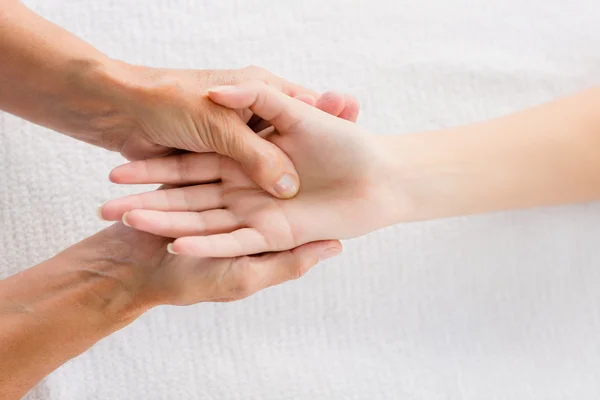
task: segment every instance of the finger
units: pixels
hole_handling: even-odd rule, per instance
[[[285,134],[292,133],[290,128],[294,127],[306,118],[316,115],[321,112],[303,102],[292,98],[261,82],[255,81],[241,84],[237,86],[227,86],[214,88],[209,90],[209,97],[218,104],[231,108],[248,108],[265,120],[270,122],[280,134]]]
[[[345,96],[336,92],[327,92],[317,99],[316,103],[316,107],[321,110],[331,115],[336,116],[340,115],[344,109],[345,105]]]
[[[259,117],[256,118],[261,120],[255,122],[252,127],[253,131],[256,132],[263,137],[263,133],[267,128],[271,127],[271,123],[262,119]],[[300,94],[294,98],[307,104],[312,107],[316,106],[316,99],[309,94]]]
[[[220,172],[219,165],[221,156],[215,153],[203,153],[201,154],[191,153],[133,162],[119,166],[111,171],[109,178],[113,183],[126,184],[152,184],[156,183],[181,184],[213,182],[220,179]]]
[[[232,140],[229,150],[226,155],[239,162],[242,168],[247,175],[264,190],[276,197],[284,199],[293,197],[299,191],[299,177],[292,162],[289,158],[282,150],[272,143],[268,142],[245,126],[238,129],[248,131],[248,135],[240,141]]]
[[[343,248],[341,243],[337,240],[328,240],[309,243],[288,251],[268,254],[257,257],[252,257],[256,266],[262,270],[271,271],[270,278],[264,280],[264,288],[283,283],[287,281],[300,278],[314,266],[318,263],[332,257],[339,255]]]
[[[237,161],[248,176],[263,189],[272,195],[279,198],[291,198],[298,192],[299,184],[299,179],[293,164],[287,155],[278,147],[260,137],[240,119],[229,114],[223,114],[223,111],[232,111],[213,105],[218,109],[211,113],[210,123],[214,125],[208,130],[213,133],[210,136],[210,147],[220,154],[224,155]]]
[[[266,70],[261,68],[254,67],[250,70],[254,70],[254,73],[248,74],[248,78],[261,81],[270,86],[274,87],[279,91],[291,97],[296,97],[302,95],[307,95],[317,99],[320,95],[318,92],[308,89],[298,84],[289,81],[271,73]]]
[[[197,257],[208,257],[225,258],[256,254],[271,250],[265,238],[260,232],[252,228],[243,228],[230,233],[205,236],[194,236],[179,238],[169,245],[169,251],[174,254],[178,254]]]
[[[218,209],[201,212],[167,212],[151,210],[138,210],[140,209],[127,212],[123,215],[122,220],[124,224],[135,229],[156,235],[166,237],[176,238],[190,236],[211,235],[233,231],[239,228],[238,220],[235,217],[232,212],[222,209]]]
[[[120,220],[124,213],[136,209],[142,209],[164,211],[201,211],[222,208],[222,188],[221,184],[206,184],[194,186],[156,191],[133,195],[109,201],[100,207],[99,212],[101,218],[108,221],[113,221]]]
[[[339,118],[347,120],[352,122],[356,122],[359,114],[360,108],[360,104],[357,99],[349,95],[345,95],[345,106],[341,113],[338,116]]]
[[[291,250],[254,257],[242,257],[234,260],[223,277],[220,287],[221,291],[220,296],[214,301],[232,301],[245,298],[263,289],[302,277],[314,266],[320,261],[338,255],[342,250],[341,242],[334,240],[308,243]]]

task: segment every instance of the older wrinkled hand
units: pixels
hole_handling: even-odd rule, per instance
[[[127,88],[124,105],[133,120],[133,129],[120,146],[121,153],[130,160],[144,159],[169,154],[174,148],[195,152],[216,152],[236,160],[251,179],[270,194],[280,198],[294,197],[298,189],[299,181],[295,167],[283,151],[276,146],[258,136],[252,128],[262,129],[267,126],[258,118],[252,118],[252,113],[248,109],[230,110],[214,104],[207,96],[207,90],[212,86],[234,84],[256,79],[282,92],[319,108],[324,111],[340,118],[355,121],[359,110],[358,102],[350,96],[324,96],[278,77],[261,68],[251,67],[234,70],[172,70],[141,67],[128,67],[130,71],[121,85]]]
[[[109,275],[123,283],[118,287],[129,288],[129,304],[135,309],[128,311],[135,315],[144,310],[161,304],[176,305],[189,305],[204,302],[220,302],[240,300],[266,288],[299,278],[320,261],[335,256],[342,251],[341,243],[333,240],[310,243],[288,251],[249,257],[227,258],[196,258],[175,256],[166,252],[169,239],[138,231],[117,223],[100,234],[109,237],[112,248],[111,266],[109,271],[100,271],[104,275]],[[127,307],[124,316],[109,316],[113,319],[127,318]],[[100,247],[106,246],[107,240],[100,243]]]

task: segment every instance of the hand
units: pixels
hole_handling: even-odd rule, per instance
[[[169,255],[166,249],[167,239],[134,230],[117,223],[34,267],[0,281],[0,399],[20,399],[39,381],[69,360],[86,351],[98,341],[131,323],[149,309],[158,305],[188,305],[201,302],[220,302],[241,299],[267,287],[300,277],[320,260],[336,255],[341,251],[341,243],[334,241],[313,243],[282,253],[232,259],[194,259]]]
[[[209,97],[217,103],[232,109],[248,108],[272,124],[276,131],[265,137],[288,154],[298,169],[303,185],[297,197],[283,201],[274,198],[254,184],[235,161],[215,154],[188,154],[135,162],[116,168],[111,174],[111,181],[118,183],[162,183],[184,185],[201,182],[201,185],[162,190],[109,201],[100,210],[102,217],[109,220],[121,219],[134,228],[159,235],[177,238],[169,249],[176,253],[201,257],[229,257],[290,249],[302,244],[322,239],[355,237],[386,225],[386,205],[390,198],[385,187],[384,152],[375,136],[368,135],[353,123],[339,119],[291,98],[262,83],[255,82],[210,92]]]
[[[257,128],[263,127],[247,110],[228,110],[214,105],[206,96],[206,90],[214,85],[234,84],[250,80],[260,80],[291,96],[299,98],[342,118],[356,120],[359,105],[351,98],[321,99],[316,93],[286,81],[260,68],[252,67],[236,70],[176,70],[135,66],[109,58],[75,36],[35,14],[19,1],[9,5],[1,6],[0,45],[0,109],[85,142],[120,152],[128,159],[144,159],[168,154],[176,149],[198,152],[216,152],[237,160],[250,177],[262,188],[277,197],[285,198],[294,196],[298,189],[298,178],[294,167],[287,156],[276,147],[256,136],[247,124]]]
[[[121,154],[131,160],[142,159],[169,154],[174,148],[196,152],[216,152],[238,161],[248,176],[265,190],[277,197],[285,198],[294,196],[298,189],[298,178],[293,165],[280,149],[256,135],[252,128],[262,129],[266,126],[256,119],[248,109],[228,109],[215,105],[207,96],[207,89],[213,86],[235,84],[250,80],[259,80],[279,90],[341,118],[356,121],[359,105],[352,97],[330,96],[321,97],[316,93],[286,81],[261,68],[253,67],[236,70],[208,71],[196,70],[165,70],[142,67],[132,67],[132,84],[124,81],[123,86],[129,87],[126,106],[135,121],[134,127],[120,146]]]
[[[127,302],[128,306],[123,307],[116,303],[119,315],[107,315],[112,319],[128,321],[130,312],[136,317],[150,307],[163,304],[183,306],[204,302],[224,302],[240,300],[268,287],[299,278],[320,261],[334,256],[340,253],[342,249],[341,242],[334,240],[310,243],[288,251],[252,257],[226,258],[194,258],[174,256],[166,251],[169,239],[137,231],[118,223],[88,240],[95,240],[99,243],[89,246],[85,241],[75,246],[97,248],[96,252],[101,252],[108,247],[107,253],[111,254],[110,263],[97,263],[102,266],[108,265],[108,269],[100,269],[95,275],[116,278],[118,288],[128,288]]]

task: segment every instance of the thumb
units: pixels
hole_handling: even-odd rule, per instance
[[[260,81],[251,81],[235,86],[222,86],[209,89],[208,94],[210,99],[217,104],[234,109],[239,109],[248,108],[255,114],[267,121],[281,134],[286,134],[290,133],[297,127],[299,123],[306,119],[323,113],[319,110],[311,106],[300,100],[294,99]]]
[[[342,251],[342,244],[336,240],[321,241],[308,243],[288,251],[271,253],[261,256],[249,258],[253,270],[262,275],[260,281],[262,287],[255,288],[259,290],[286,282],[287,281],[300,278],[302,276],[321,261],[339,255]]]
[[[214,149],[219,153],[237,161],[248,176],[265,191],[278,198],[290,198],[296,195],[299,189],[299,179],[293,163],[285,153],[277,146],[259,136],[238,118],[234,118],[234,123],[227,126],[231,129],[223,129],[214,144]]]

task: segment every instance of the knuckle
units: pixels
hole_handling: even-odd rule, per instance
[[[231,293],[232,297],[237,299],[241,299],[251,296],[255,291],[253,285],[250,279],[246,278],[240,278],[236,283],[236,285],[232,287]]]
[[[303,266],[298,265],[293,268],[290,269],[290,279],[293,280],[297,280],[301,278],[305,273],[306,272],[304,268],[301,267]]]
[[[295,280],[299,279],[305,275],[308,271],[310,269],[310,265],[309,264],[298,261],[297,261],[289,268],[290,274],[290,278],[291,280]]]
[[[259,110],[263,110],[267,109],[266,107],[267,99],[266,95],[264,91],[259,91],[254,101],[254,107]],[[267,119],[269,119],[267,115]]]
[[[240,258],[237,267],[238,271],[230,289],[230,297],[237,299],[242,299],[248,297],[258,291],[260,288],[258,284],[257,275],[253,266],[248,257],[245,257],[241,259]]]
[[[214,86],[234,84],[236,83],[236,76],[228,71],[216,70],[206,70],[204,78],[206,82],[206,86]]]

